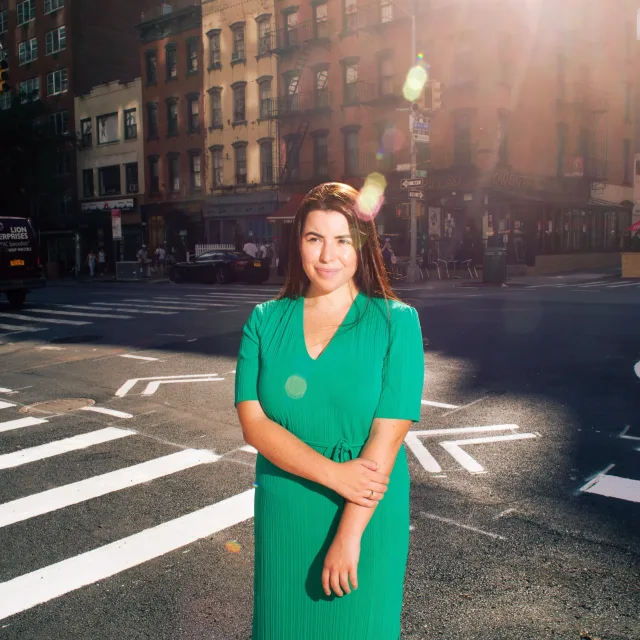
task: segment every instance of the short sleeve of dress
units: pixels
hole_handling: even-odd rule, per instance
[[[420,421],[422,395],[424,380],[424,355],[422,335],[417,311],[412,307],[404,305],[394,305],[391,310],[389,347],[384,362],[381,394],[375,414],[376,418],[411,420],[415,423]]]
[[[256,306],[246,323],[243,330],[236,369],[235,390],[235,403],[252,400],[259,400],[258,393],[258,383],[260,364],[259,354],[260,350],[259,330],[262,317],[262,311],[261,306]]]

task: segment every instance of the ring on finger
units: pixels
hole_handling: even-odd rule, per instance
[[[373,489],[370,489],[370,493],[368,497],[368,499],[371,499],[373,497],[374,493]]]

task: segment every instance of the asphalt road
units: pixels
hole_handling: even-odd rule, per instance
[[[24,310],[16,313],[0,302],[0,638],[27,640],[248,639],[250,635],[253,545],[251,520],[255,454],[244,447],[233,406],[235,358],[243,324],[254,305],[274,294],[274,287],[106,284],[55,286],[33,294]],[[403,639],[568,639],[639,640],[640,634],[640,379],[633,368],[640,358],[640,285],[610,281],[563,284],[550,278],[533,286],[502,289],[405,287],[404,298],[419,309],[424,334],[427,369],[422,420],[407,440],[412,479],[412,531],[403,620]]]

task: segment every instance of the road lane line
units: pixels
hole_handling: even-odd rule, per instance
[[[133,415],[131,414],[116,410],[103,407],[95,406],[87,406],[81,408],[81,410],[94,412],[124,419],[128,419],[133,418]]]
[[[139,378],[136,378],[128,380],[116,391],[115,396],[120,397],[124,396],[134,387],[137,382],[152,380],[172,380],[194,378],[205,378],[216,377],[219,375],[215,373],[206,373],[202,374],[173,375],[165,376],[155,376]]]
[[[0,324],[0,329],[8,331],[12,331],[17,333],[26,332],[34,332],[48,330],[48,327],[41,327],[18,325],[14,325]]]
[[[45,419],[43,419],[28,417],[0,423],[0,432],[5,432],[17,429],[24,428],[41,424],[49,422]]]
[[[159,388],[161,384],[185,383],[219,381],[224,381],[224,378],[218,377],[200,377],[202,378],[186,379],[180,379],[158,380],[150,382],[141,394],[146,396],[154,394]]]
[[[14,403],[2,401],[0,401],[0,409],[2,409],[16,406],[16,404]]]
[[[417,435],[409,431],[405,438],[405,442],[424,469],[430,473],[440,473],[442,468],[432,455],[419,439]]]
[[[204,308],[215,307],[227,307],[234,306],[231,304],[211,302],[203,302],[190,300],[184,301],[178,301],[159,298],[154,298],[152,299],[158,303],[161,303],[165,305],[177,305],[187,303],[191,305],[199,306]]]
[[[253,517],[254,489],[247,491],[199,510],[93,550],[48,566],[0,584],[0,620],[23,611],[109,577],[229,528]]]
[[[217,461],[221,457],[207,450],[186,449],[182,451],[107,473],[14,500],[0,505],[0,528],[108,494],[147,482],[203,464]]]
[[[532,433],[526,433],[524,434],[514,434],[481,438],[467,439],[451,441],[444,441],[439,443],[461,466],[471,473],[478,474],[487,471],[477,461],[462,448],[462,446],[487,443],[536,438],[539,436]]]
[[[96,445],[112,441],[136,434],[136,431],[110,427],[99,430],[59,440],[7,454],[0,455],[0,470],[14,468],[26,464],[49,458],[69,452],[76,451]]]
[[[446,413],[442,414],[442,417],[445,417],[457,412],[468,408],[469,407],[489,398],[489,394],[465,405],[460,406]]]
[[[612,475],[601,474],[580,488],[581,492],[594,494],[633,502],[640,503],[640,481]]]
[[[433,401],[423,400],[420,402],[424,405],[447,409],[456,409],[460,407],[457,405],[450,404],[437,402]]]
[[[132,354],[120,354],[119,357],[147,361],[157,361],[160,359],[152,357],[140,356]]]
[[[624,283],[620,283],[609,285],[608,284],[606,288],[610,289],[613,288],[619,288],[631,286],[635,286],[639,283],[635,282],[622,282]]]
[[[505,540],[507,539],[503,536],[461,523],[455,521],[451,519],[424,512],[419,513],[423,517],[442,522],[484,535],[494,539]]]
[[[54,324],[61,324],[78,326],[92,324],[94,323],[87,321],[71,320],[48,318],[28,316],[20,314],[6,313],[2,312],[1,317],[14,319],[25,320],[32,322],[46,322]]]
[[[132,316],[94,313],[90,313],[75,311],[67,311],[43,309],[30,309],[29,311],[33,313],[40,313],[69,316],[90,317],[100,318],[119,319],[131,319]]]
[[[246,452],[250,453],[255,454],[257,455],[258,453],[257,449],[256,449],[250,445],[246,445],[242,447],[241,446],[240,450]]]
[[[178,311],[154,311],[130,308],[116,307],[111,307],[112,303],[89,303],[96,306],[61,305],[57,305],[61,307],[66,308],[82,309],[92,311],[100,310],[101,311],[113,311],[134,314],[138,313],[143,314],[166,315],[175,315]]]
[[[206,311],[207,309],[203,307],[188,305],[190,306],[171,307],[167,307],[164,303],[160,304],[159,302],[148,302],[132,303],[126,300],[123,300],[117,303],[98,303],[103,306],[117,305],[123,308],[130,309],[132,313],[138,309],[160,310],[179,311]],[[127,305],[123,307],[123,303]],[[185,301],[188,303],[191,301]],[[99,304],[97,303],[91,303],[94,304]]]

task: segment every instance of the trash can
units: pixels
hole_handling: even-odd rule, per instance
[[[483,269],[483,282],[488,283],[503,284],[506,280],[506,249],[502,248],[492,247],[484,250]]]

